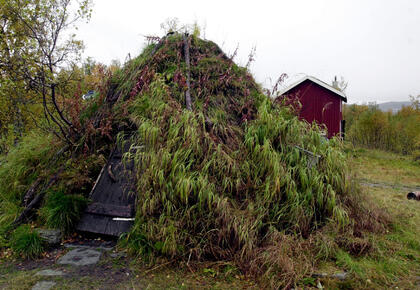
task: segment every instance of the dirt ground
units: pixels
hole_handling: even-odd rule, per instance
[[[255,283],[248,281],[243,277],[231,275],[218,277],[213,271],[206,271],[205,267],[199,270],[185,269],[168,264],[163,264],[149,268],[137,258],[129,257],[123,252],[118,252],[114,250],[101,250],[102,254],[100,261],[96,265],[79,266],[61,265],[57,264],[57,260],[70,250],[67,248],[61,247],[47,252],[44,257],[34,260],[25,260],[14,258],[1,258],[0,263],[0,289],[31,289],[38,281],[52,281],[56,283],[52,289],[211,289],[241,289],[258,288]],[[62,276],[39,276],[34,274],[46,269],[64,272]]]

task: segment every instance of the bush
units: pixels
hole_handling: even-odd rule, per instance
[[[348,128],[346,138],[355,145],[375,149],[380,149],[397,153],[410,154],[420,149],[420,110],[414,106],[408,107],[403,107],[400,111],[395,114],[388,112],[383,112],[374,105],[366,106],[351,105],[345,107],[344,114],[344,118],[346,119]]]
[[[33,259],[39,257],[44,251],[44,247],[45,245],[43,240],[38,233],[33,230],[29,225],[22,225],[15,230],[12,234],[10,243],[11,247],[15,253],[21,255],[25,258]]]
[[[55,191],[48,194],[46,203],[44,207],[40,210],[41,217],[45,219],[46,225],[52,228],[56,228],[61,229],[64,233],[68,233],[72,230],[79,220],[84,208],[87,204],[88,200],[81,195],[77,195],[65,194],[61,191]]]

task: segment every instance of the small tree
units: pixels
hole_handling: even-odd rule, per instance
[[[50,130],[71,144],[79,135],[78,129],[68,119],[64,110],[57,99],[56,89],[68,80],[58,79],[58,74],[62,68],[80,60],[80,55],[83,48],[82,42],[75,39],[75,34],[69,33],[75,28],[77,23],[83,20],[89,21],[91,13],[91,0],[74,1],[70,0],[0,0],[0,73],[3,78],[8,78],[15,82],[19,81],[23,83],[27,92],[32,91],[36,93],[36,97],[41,99],[45,117],[48,123],[53,122],[58,130],[50,126]]]
[[[412,108],[417,111],[420,111],[420,94],[416,96],[414,96],[410,95],[410,99]]]

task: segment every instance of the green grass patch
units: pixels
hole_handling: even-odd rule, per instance
[[[53,228],[61,229],[65,233],[69,233],[72,231],[79,220],[84,209],[88,202],[87,199],[80,195],[70,194],[66,194],[62,191],[53,191],[48,194],[45,206],[40,210],[41,218],[45,219],[47,226]]]
[[[407,186],[420,187],[420,164],[412,159],[411,157],[390,152],[379,150],[358,148],[349,150],[349,155],[352,159],[352,165],[357,173],[358,178],[373,182],[385,183],[391,186]]]
[[[39,257],[44,251],[45,247],[43,239],[39,235],[39,234],[32,229],[29,225],[22,225],[15,230],[12,234],[10,245],[14,252],[19,255],[23,256],[25,258],[33,259]]]

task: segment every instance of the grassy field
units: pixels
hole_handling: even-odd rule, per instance
[[[406,199],[409,187],[412,191],[420,186],[420,164],[413,161],[410,156],[404,156],[377,150],[358,149],[348,153],[352,158],[352,165],[356,173],[356,177],[364,183],[363,191],[372,197],[372,201],[388,212],[393,220],[392,230],[382,236],[374,236],[370,238],[375,242],[376,248],[373,255],[358,258],[352,257],[343,252],[337,258],[335,265],[350,271],[354,274],[354,279],[350,286],[357,288],[370,288],[397,287],[401,289],[411,289],[420,288],[420,202]]]
[[[394,222],[392,229],[386,235],[372,235],[370,238],[375,246],[371,254],[360,257],[354,257],[342,251],[337,254],[335,261],[331,261],[319,266],[319,272],[333,272],[341,270],[349,271],[352,275],[352,279],[345,283],[338,283],[334,280],[324,281],[327,288],[342,288],[346,286],[353,289],[380,289],[389,288],[408,289],[420,289],[420,202],[407,200],[405,191],[398,189],[389,188],[365,187],[364,189],[366,193],[372,196],[373,200],[381,207],[387,210],[393,218]]]
[[[411,289],[420,289],[420,202],[406,199],[407,188],[417,188],[420,184],[420,164],[414,162],[409,157],[373,150],[358,149],[349,151],[352,165],[358,175],[354,177],[364,182],[363,191],[372,198],[373,202],[389,213],[393,222],[391,229],[384,235],[373,235],[369,237],[375,247],[366,255],[358,257],[339,250],[331,260],[314,265],[314,272],[331,274],[345,271],[350,273],[348,280],[306,278],[298,284],[298,288],[316,288],[317,284],[329,289],[382,289],[386,288]],[[56,289],[200,289],[259,289],[258,284],[241,275],[236,269],[228,264],[212,264],[176,267],[170,264],[149,268],[136,263],[130,258],[112,258],[107,252],[97,266],[89,268],[74,268],[58,267],[54,262],[57,256],[63,255],[63,249],[35,261],[14,260],[3,253],[0,263],[0,289],[30,289],[35,283],[44,279],[34,275],[39,269],[61,269],[67,274],[63,277],[46,279],[57,282]]]
[[[396,187],[414,187],[412,188],[420,187],[420,161],[415,162],[411,156],[405,156],[383,151],[364,149],[361,148],[351,151],[350,155],[354,158],[352,164],[358,176],[358,178],[364,181],[375,183],[384,183]]]

